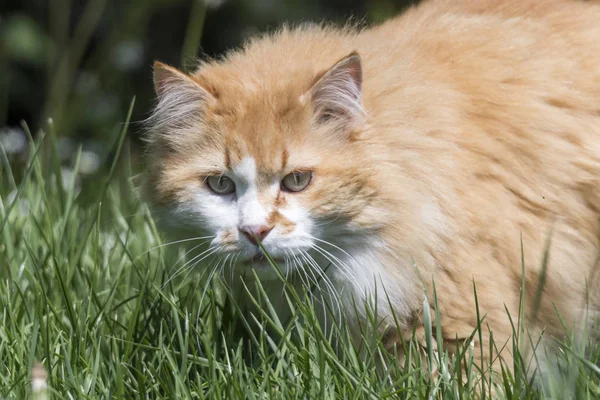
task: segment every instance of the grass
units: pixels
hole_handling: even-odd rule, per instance
[[[308,299],[288,288],[288,299],[294,318],[281,322],[266,303],[259,306],[263,312],[243,314],[217,278],[208,284],[199,279],[200,273],[170,279],[181,263],[182,249],[162,242],[147,209],[136,199],[131,181],[132,169],[128,160],[124,129],[115,141],[116,157],[103,183],[97,185],[90,202],[84,202],[75,178],[65,183],[56,161],[53,131],[32,143],[27,167],[14,171],[4,155],[0,191],[0,399],[62,398],[85,399],[127,398],[268,399],[272,398],[331,399],[443,399],[474,398],[476,393],[514,399],[585,399],[600,398],[600,347],[584,347],[568,341],[557,368],[542,388],[533,387],[526,378],[526,366],[516,362],[514,374],[507,370],[499,379],[480,373],[471,361],[473,354],[490,350],[464,346],[466,364],[450,359],[436,338],[438,316],[427,307],[436,302],[435,296],[424,300],[427,351],[420,350],[414,339],[402,344],[407,362],[394,362],[395,355],[386,351],[377,337],[366,334],[362,350],[352,345],[347,325],[343,321],[325,333],[316,321],[315,310]],[[32,369],[40,361],[47,373],[47,392],[31,392]],[[369,322],[363,327],[366,333],[377,325],[376,310],[368,307]],[[464,385],[458,378],[465,369],[469,378]],[[520,332],[519,318],[515,318],[515,332]],[[509,343],[518,354],[520,343]],[[387,368],[377,363],[382,358],[387,361]]]

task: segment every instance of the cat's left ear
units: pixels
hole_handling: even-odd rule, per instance
[[[358,127],[364,121],[364,111],[362,107],[362,68],[360,56],[357,52],[353,52],[337,62],[328,70],[320,76],[312,86],[308,93],[302,96],[301,101],[305,101],[309,99],[312,103],[317,123],[330,123],[344,131],[350,131]]]

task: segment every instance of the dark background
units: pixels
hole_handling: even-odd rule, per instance
[[[125,118],[131,99],[136,97],[129,137],[130,151],[134,160],[140,149],[140,121],[147,117],[154,100],[152,85],[152,62],[157,59],[180,68],[190,68],[197,57],[215,57],[239,45],[249,36],[276,28],[283,22],[293,23],[325,20],[343,23],[350,18],[370,24],[385,20],[416,1],[401,0],[0,0],[0,143],[11,160],[25,157],[27,139],[24,122],[36,137],[40,130],[49,131],[48,118],[52,118],[62,165],[71,165],[78,145],[84,149],[80,174],[89,178],[102,171],[110,160],[112,147]]]

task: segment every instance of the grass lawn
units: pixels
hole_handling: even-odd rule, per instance
[[[428,336],[429,350],[422,351],[412,342],[405,343],[406,364],[393,363],[394,355],[385,352],[376,337],[367,339],[361,352],[351,344],[344,322],[325,334],[317,324],[311,303],[290,290],[289,301],[297,316],[290,321],[281,321],[263,304],[264,314],[240,315],[234,302],[217,281],[207,285],[200,277],[201,268],[174,276],[183,263],[183,251],[177,246],[163,243],[147,210],[135,197],[125,135],[126,126],[115,142],[116,161],[105,178],[94,184],[94,190],[80,190],[75,174],[64,177],[56,162],[56,138],[50,133],[32,143],[26,168],[13,169],[1,149],[0,217],[0,398],[18,399],[35,398],[85,399],[130,398],[229,398],[376,399],[381,398],[442,399],[473,398],[474,391],[483,389],[485,397],[522,399],[547,398],[600,399],[600,347],[583,347],[568,343],[560,359],[560,368],[553,369],[542,389],[535,389],[526,381],[526,366],[516,362],[516,371],[494,379],[469,363],[471,352],[490,350],[466,347],[466,365],[449,358],[435,341],[435,315],[429,315]],[[39,361],[45,369],[48,390],[32,392],[32,369]],[[457,378],[465,368],[470,379],[463,385]],[[388,360],[388,368],[377,368],[378,356]],[[518,343],[508,344],[518,350]]]

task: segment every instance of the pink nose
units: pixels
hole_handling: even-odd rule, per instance
[[[256,237],[262,242],[273,228],[273,227],[254,225],[245,226],[239,227],[239,231],[246,236],[249,241],[253,244],[257,244]]]

